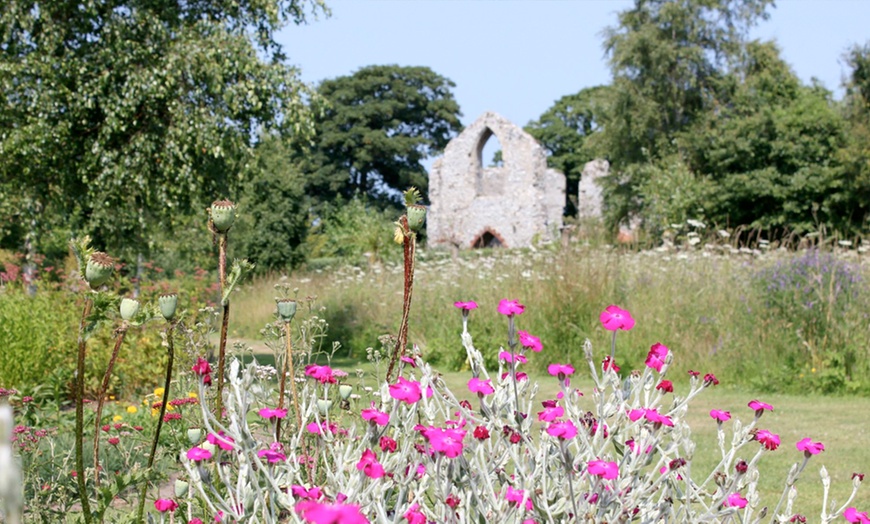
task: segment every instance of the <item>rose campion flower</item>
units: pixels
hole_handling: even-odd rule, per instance
[[[292,493],[295,498],[300,499],[318,500],[323,496],[323,492],[319,487],[315,486],[311,488],[306,488],[300,485],[292,485],[291,488]]]
[[[848,522],[866,524],[870,524],[870,516],[868,516],[867,512],[860,512],[854,507],[849,507],[844,511],[843,516]]]
[[[158,512],[164,513],[168,511],[173,513],[179,506],[175,501],[171,499],[157,499],[154,503],[155,508]]]
[[[773,406],[769,404],[757,400],[753,400],[748,403],[748,407],[756,411],[756,416],[761,416],[765,410],[772,411],[774,410]]]
[[[551,406],[545,406],[544,410],[538,413],[538,420],[545,422],[552,422],[559,418],[564,417],[564,408],[560,406],[553,405]]]
[[[468,383],[468,388],[470,392],[475,393],[482,395],[488,395],[494,393],[495,390],[491,384],[491,380],[482,380],[475,377],[470,379]]]
[[[188,524],[204,524],[202,520],[198,518],[194,518],[190,520],[189,519]]]
[[[520,489],[514,489],[512,486],[508,485],[505,495],[506,500],[513,503],[518,506],[523,500],[525,494],[524,490]],[[531,512],[533,505],[531,501],[528,497],[525,502],[525,508]]]
[[[377,460],[375,453],[370,449],[366,449],[363,453],[361,458],[356,467],[359,470],[363,471],[364,474],[370,478],[376,479],[385,476],[385,471],[383,467]]]
[[[460,500],[456,495],[452,494],[450,494],[446,499],[445,501],[446,505],[447,505],[453,509],[456,509],[459,505],[461,501]]]
[[[770,431],[763,429],[759,429],[756,434],[756,440],[760,443],[767,449],[772,451],[777,449],[779,446],[781,441],[779,436],[770,432]]]
[[[748,501],[739,493],[733,493],[729,495],[724,503],[724,506],[729,507],[734,507],[742,509],[747,505]]]
[[[474,430],[473,435],[475,439],[480,440],[487,440],[490,436],[489,430],[484,426],[480,425],[482,426],[477,426]]]
[[[651,347],[645,362],[646,366],[651,368],[660,373],[667,357],[669,351],[667,347],[662,344],[657,342],[651,346]]]
[[[269,419],[273,418],[280,419],[284,418],[287,414],[288,410],[279,408],[263,408],[258,411],[259,415],[264,418]]]
[[[230,437],[226,435],[222,431],[217,434],[209,434],[207,437],[207,441],[213,445],[220,447],[223,450],[231,450],[235,447],[233,446],[234,440]]]
[[[257,454],[260,458],[264,458],[270,463],[277,463],[286,461],[286,455],[285,455],[279,451],[271,449],[257,451],[259,452]]]
[[[674,389],[673,384],[670,380],[663,380],[654,388],[657,390],[661,390],[666,393],[673,393]]]
[[[608,371],[612,370],[613,372],[618,373],[620,370],[620,368],[610,356],[606,356],[602,362],[603,370]]]
[[[389,423],[390,417],[389,413],[384,412],[379,410],[374,407],[374,402],[372,402],[371,407],[366,409],[361,410],[361,414],[362,418],[380,426],[385,426]]]
[[[478,308],[478,304],[473,301],[458,301],[454,303],[454,306],[464,311],[470,311]]]
[[[461,454],[463,449],[463,440],[467,432],[464,430],[448,428],[447,429],[431,426],[422,430],[421,433],[429,442],[433,450],[437,452],[442,453],[449,458],[455,458]]]
[[[521,315],[524,311],[524,305],[520,304],[517,300],[512,300],[504,299],[499,302],[498,309],[497,307],[499,313],[506,316],[510,316]]]
[[[548,434],[563,440],[571,439],[577,435],[577,427],[569,420],[565,421],[560,421],[551,423],[546,430]]]
[[[796,448],[801,451],[804,451],[806,456],[818,454],[822,452],[825,448],[823,443],[819,442],[812,442],[810,438],[804,438],[796,443]]]
[[[415,503],[416,504],[411,505],[407,511],[403,515],[409,524],[426,524],[427,520],[424,514],[420,510],[419,504]]]
[[[567,377],[573,375],[575,369],[569,364],[560,364],[555,363],[548,365],[548,373],[553,376],[557,377],[561,380],[563,380]]]
[[[527,363],[527,359],[524,355],[520,354],[513,354],[509,352],[505,351],[501,351],[498,356],[500,360],[503,360],[508,363],[518,362],[519,363]]]
[[[614,305],[610,305],[600,314],[599,319],[604,328],[609,331],[615,331],[620,329],[628,331],[634,327],[635,323],[629,312]]]
[[[116,437],[111,437],[107,440],[110,445],[117,446],[120,442],[120,438]]]
[[[518,333],[519,341],[522,346],[535,352],[540,352],[543,348],[542,344],[539,338],[532,335],[525,331],[520,330]]]
[[[719,385],[720,381],[717,379],[713,373],[707,373],[704,377],[704,385],[707,386],[713,385],[714,386]]]
[[[334,372],[329,366],[322,366],[314,364],[311,364],[305,367],[305,375],[313,378],[323,384],[329,383],[333,384],[337,382]]]
[[[730,412],[726,411],[714,409],[710,411],[710,416],[718,422],[724,422],[729,421],[731,417]]]
[[[602,460],[594,460],[587,463],[587,470],[589,474],[599,476],[605,479],[616,479],[618,476],[618,466],[616,462],[610,462]]]
[[[420,382],[410,381],[400,376],[397,383],[389,385],[389,393],[391,397],[397,400],[405,402],[408,404],[413,404],[419,401],[422,397],[422,391]]]
[[[397,442],[389,436],[384,435],[380,438],[379,442],[379,446],[383,452],[397,452]]]
[[[359,506],[357,505],[337,503],[333,504],[323,503],[308,500],[299,502],[295,505],[294,509],[306,522],[314,524],[369,524],[369,520],[363,515]]]
[[[188,459],[192,461],[197,462],[210,459],[212,455],[211,451],[204,449],[200,447],[193,447],[187,451],[186,455]]]

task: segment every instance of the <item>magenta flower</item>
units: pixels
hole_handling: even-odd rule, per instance
[[[382,452],[397,452],[397,442],[392,438],[385,435],[380,437],[379,444],[380,449],[381,448]]]
[[[504,360],[505,362],[510,363],[516,362],[519,363],[527,363],[527,359],[524,355],[520,354],[513,354],[509,352],[505,351],[501,351],[498,356],[500,360]]]
[[[333,370],[328,366],[322,366],[314,364],[311,364],[305,367],[305,375],[313,378],[323,384],[330,383],[337,383]]]
[[[779,436],[770,432],[770,431],[763,429],[758,430],[755,436],[757,441],[763,445],[767,449],[772,451],[777,449],[779,446],[781,441]]]
[[[570,364],[560,364],[554,363],[549,365],[547,369],[549,374],[553,376],[557,377],[561,380],[574,374],[575,370]]]
[[[524,306],[516,300],[510,300],[504,299],[499,302],[498,308],[498,312],[503,315],[508,316],[521,315],[524,311]]]
[[[287,414],[288,410],[279,408],[263,408],[258,411],[259,415],[264,418],[269,419],[273,418],[280,419],[284,418]]]
[[[731,417],[730,412],[726,411],[714,409],[710,411],[710,416],[718,422],[724,422],[729,421]]]
[[[463,449],[463,440],[467,432],[463,430],[452,428],[447,429],[431,426],[422,430],[421,433],[429,442],[433,450],[437,452],[442,453],[449,458],[454,458],[460,455]]]
[[[323,492],[319,487],[315,486],[310,489],[300,485],[292,485],[291,490],[294,497],[298,499],[302,499],[317,500],[323,497]]]
[[[389,422],[390,417],[389,413],[384,412],[379,410],[374,407],[374,402],[372,402],[371,406],[373,407],[361,410],[361,415],[363,419],[370,421],[378,425],[382,426],[386,426]]]
[[[193,447],[187,451],[186,455],[188,459],[192,461],[197,462],[210,459],[212,455],[211,451],[198,447]]]
[[[231,450],[235,447],[233,446],[234,440],[230,437],[225,435],[223,431],[218,434],[209,434],[207,437],[207,441],[213,445],[220,447],[223,450]]]
[[[729,507],[743,508],[747,505],[748,501],[738,493],[733,493],[729,495],[724,503],[724,506]]]
[[[474,377],[469,380],[468,384],[468,388],[470,392],[479,394],[480,395],[488,395],[494,393],[494,389],[491,384],[491,380],[482,380],[478,378]]]
[[[413,368],[417,368],[416,363],[414,359],[410,357],[406,356],[403,356],[399,359],[403,362],[409,365]]]
[[[347,505],[339,503],[334,504],[322,503],[308,500],[299,502],[295,505],[294,509],[306,522],[314,524],[369,524],[369,520],[363,515],[358,505]]]
[[[366,449],[363,453],[361,458],[356,467],[359,470],[363,471],[364,474],[370,478],[376,479],[385,476],[385,471],[383,467],[377,460],[375,453],[370,449]]]
[[[769,404],[757,400],[753,400],[748,403],[748,407],[756,411],[756,416],[759,417],[762,415],[765,410],[772,411],[774,410],[773,406]]]
[[[589,474],[599,476],[605,479],[616,479],[618,476],[618,466],[616,462],[609,462],[601,460],[594,460],[587,463],[587,471]]]
[[[635,323],[629,312],[614,305],[610,305],[602,311],[599,317],[600,321],[605,329],[609,331],[615,331],[619,329],[628,331],[634,327]]]
[[[545,422],[552,422],[559,418],[564,417],[564,409],[563,407],[552,405],[554,406],[545,406],[545,409],[541,412],[538,413],[538,420]]]
[[[157,499],[154,503],[155,508],[158,512],[164,513],[168,511],[173,513],[179,506],[175,501],[171,499]]]
[[[704,386],[708,386],[712,385],[714,386],[719,385],[720,382],[713,373],[707,373],[704,377]]]
[[[522,503],[525,494],[524,490],[520,489],[514,489],[512,486],[508,485],[505,495],[506,500],[513,503],[518,506]],[[532,501],[528,498],[526,498],[525,503],[525,508],[530,511],[532,510],[533,506]]]
[[[517,372],[516,374],[516,378],[517,382],[521,382],[528,379],[528,375],[526,373],[522,372]],[[506,379],[510,374],[511,373],[505,372],[500,376],[502,380]]]
[[[674,391],[673,387],[673,383],[669,380],[663,380],[654,388],[657,390],[661,390],[666,393],[671,393]]]
[[[468,311],[473,310],[478,308],[478,304],[473,301],[458,301],[454,303],[454,306],[464,311]]]
[[[629,419],[633,422],[634,422],[640,419],[644,416],[645,410],[641,408],[637,408],[639,409],[632,409],[628,414]]]
[[[618,373],[620,370],[620,368],[610,356],[606,356],[602,362],[603,370],[608,371],[612,370],[613,372]]]
[[[532,335],[525,331],[520,330],[518,333],[519,341],[522,346],[535,352],[540,352],[543,348],[542,344],[539,338]]]
[[[870,524],[870,516],[868,516],[867,512],[859,512],[855,507],[849,507],[844,511],[843,516],[848,522],[866,524]]]
[[[664,364],[669,351],[667,347],[658,342],[651,346],[651,347],[645,362],[645,365],[655,370],[660,373]]]
[[[412,404],[418,402],[422,397],[422,392],[420,382],[410,381],[400,376],[397,383],[389,385],[389,393],[391,397],[397,400],[406,402],[408,404]]]
[[[198,357],[196,363],[191,368],[194,373],[201,377],[210,374],[212,370],[207,360],[201,357]]]
[[[796,443],[797,450],[804,451],[807,456],[811,455],[815,455],[821,453],[825,448],[823,443],[819,442],[812,442],[810,438],[804,438]]]
[[[578,431],[575,425],[570,420],[564,421],[554,422],[549,425],[546,431],[550,435],[558,438],[564,440],[570,439],[576,436]]]
[[[402,516],[407,520],[409,524],[426,524],[427,520],[424,514],[420,510],[419,504],[415,503],[416,504],[411,505],[407,511]]]
[[[257,455],[261,458],[265,458],[269,463],[285,462],[287,457],[279,451],[271,449],[267,449],[258,451]]]

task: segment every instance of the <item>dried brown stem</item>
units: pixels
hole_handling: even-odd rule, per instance
[[[99,460],[99,442],[102,412],[109,383],[119,352],[128,328],[127,322],[124,322],[116,331],[116,341],[106,370],[100,388],[96,412],[93,446],[93,461],[95,472],[95,486],[100,487]]]
[[[86,484],[83,454],[83,442],[84,418],[83,409],[85,358],[86,352],[86,340],[84,335],[87,319],[91,312],[93,305],[93,300],[87,296],[83,309],[78,338],[78,345],[77,368],[75,386],[76,416],[75,445],[76,472],[79,495],[85,524],[91,524],[91,515],[89,499],[86,490]]]

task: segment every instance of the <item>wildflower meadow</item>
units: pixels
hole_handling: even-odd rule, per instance
[[[666,522],[869,522],[870,499],[861,490],[868,457],[860,416],[864,351],[858,331],[863,286],[860,252],[810,251],[760,264],[761,253],[720,244],[623,255],[550,247],[456,261],[418,251],[418,235],[426,213],[409,190],[406,213],[396,222],[394,240],[403,247],[400,263],[250,280],[251,263],[227,258],[236,206],[225,199],[212,204],[207,227],[217,249],[215,299],[191,299],[183,289],[153,289],[149,299],[115,293],[118,262],[81,239],[74,241],[73,300],[56,304],[67,343],[37,337],[69,352],[74,372],[36,385],[3,383],[0,392],[0,522],[23,522],[442,523],[491,522],[543,523]],[[763,346],[733,349],[754,332],[729,334],[725,321],[740,316],[771,330],[789,328],[766,336],[803,340],[803,346],[770,358],[785,372],[830,375],[813,382],[806,398],[791,395],[798,378],[774,388],[778,376],[740,381],[740,370],[764,366]],[[377,325],[379,312],[392,314],[394,323],[366,347],[344,346],[330,335],[332,311],[352,306],[366,312],[355,317]],[[150,360],[142,387],[124,389],[117,376],[140,377],[127,368],[143,359]],[[691,328],[698,327],[714,350],[692,348]],[[705,302],[724,293],[735,310],[720,310]],[[667,292],[654,273],[663,273],[682,293]],[[704,294],[692,287],[697,281],[720,289]],[[587,262],[566,269],[569,254]],[[724,291],[720,283],[730,278],[742,283]],[[358,288],[368,288],[365,299],[351,298]],[[435,289],[439,277],[454,285]]]

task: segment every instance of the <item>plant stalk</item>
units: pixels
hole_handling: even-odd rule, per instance
[[[99,462],[99,442],[102,412],[109,383],[119,352],[128,328],[126,320],[116,331],[117,336],[114,347],[106,370],[102,381],[97,405],[95,421],[95,429],[93,445],[93,461],[95,472],[95,485],[98,489],[100,485]]]
[[[87,319],[91,312],[93,305],[93,301],[90,297],[86,297],[81,319],[78,340],[77,368],[75,386],[76,418],[75,440],[76,472],[79,495],[85,524],[91,524],[92,520],[89,499],[86,490],[86,484],[83,454],[83,441],[84,419],[83,407],[85,362],[86,348],[85,330]]]
[[[412,297],[415,265],[416,239],[416,234],[409,228],[407,217],[403,215],[399,220],[399,224],[403,231],[404,277],[403,309],[399,332],[395,349],[389,365],[386,377],[388,383],[391,379],[392,373],[397,360],[405,355],[407,343],[409,318]]]
[[[227,287],[226,267],[227,261],[227,249],[228,239],[226,233],[220,233],[218,241],[219,253],[219,268],[220,290],[221,301],[223,310],[221,328],[219,342],[219,351],[217,375],[217,389],[216,408],[215,415],[218,420],[222,420],[222,396],[224,376],[226,345],[229,317],[229,296],[224,301],[223,294]]]
[[[302,421],[299,408],[297,390],[295,382],[295,374],[292,357],[291,322],[285,322],[285,345],[286,351],[280,384],[279,399],[279,409],[283,409],[285,390],[285,385],[288,375],[290,378],[291,392],[293,400],[295,417],[297,424],[297,428],[301,428]],[[278,419],[276,427],[275,437],[275,441],[279,442],[280,438],[281,424],[281,419]]]

